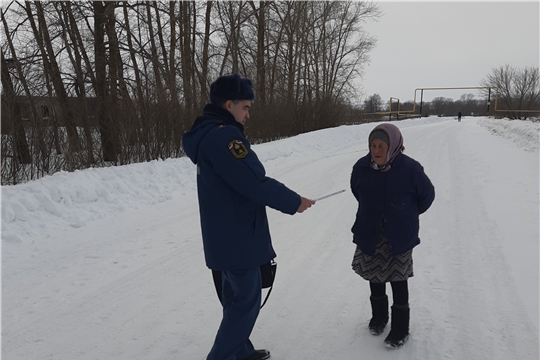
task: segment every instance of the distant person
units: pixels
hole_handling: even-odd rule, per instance
[[[386,347],[399,348],[406,342],[409,336],[409,322],[410,316],[408,286],[408,278],[413,276],[412,249],[419,244],[419,215],[425,212],[431,205],[435,196],[434,188],[420,163],[404,154],[403,139],[399,130],[394,124],[384,123],[375,127],[368,137],[369,153],[357,161],[353,168],[351,179],[351,191],[359,203],[355,222],[352,228],[354,242],[357,246],[353,259],[352,269],[370,284],[372,316],[368,326],[372,335],[378,335],[383,332],[389,320],[388,297],[386,293],[386,283],[390,282],[393,295],[393,303],[391,315],[391,329],[384,342]]]
[[[255,350],[249,338],[258,316],[261,303],[261,283],[260,266],[275,258],[276,254],[272,246],[266,210],[267,206],[288,214],[301,213],[313,205],[314,201],[302,197],[279,182],[265,175],[265,170],[244,134],[244,126],[247,121],[254,96],[251,80],[236,74],[219,77],[210,87],[210,103],[204,107],[203,114],[196,119],[190,131],[182,137],[185,153],[197,166],[197,186],[204,252],[206,264],[210,269],[221,272],[223,317],[212,348],[206,360],[261,360],[270,358],[269,350]]]
[[[460,110],[458,113],[458,122],[460,122],[461,121],[462,113]]]

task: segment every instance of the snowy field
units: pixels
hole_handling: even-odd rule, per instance
[[[277,279],[271,297],[263,309],[251,338],[257,348],[269,348],[273,360],[376,360],[397,359],[426,360],[539,360],[539,172],[538,123],[465,117],[460,123],[451,118],[429,118],[394,122],[403,131],[406,153],[421,162],[437,190],[434,205],[421,218],[420,244],[414,251],[415,276],[410,280],[411,338],[401,350],[388,350],[382,345],[388,329],[380,337],[371,336],[367,328],[370,312],[368,284],[350,269],[354,248],[350,231],[357,206],[348,186],[352,165],[368,151],[367,136],[376,123],[327,129],[253,147],[271,175],[306,197],[314,198],[343,189],[347,192],[321,201],[304,213],[290,216],[269,209],[270,224],[278,265]],[[2,360],[94,360],[99,359],[204,360],[210,348],[221,318],[221,311],[209,271],[204,265],[198,213],[194,165],[186,158],[117,167],[61,173],[25,184],[2,187]]]

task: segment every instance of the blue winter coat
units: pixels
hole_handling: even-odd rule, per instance
[[[301,203],[301,197],[281,183],[265,175],[265,170],[243,133],[243,125],[235,121],[232,114],[218,106],[209,103],[204,109],[204,115],[197,118],[191,130],[183,136],[183,146],[187,155],[197,166],[197,181],[199,205],[204,251],[207,266],[214,270],[233,270],[258,266],[273,259],[276,255],[272,246],[266,211],[266,205],[288,214],[295,214]]]
[[[386,172],[372,169],[370,165],[371,156],[369,153],[354,164],[351,179],[351,189],[359,204],[356,216],[356,220],[352,228],[353,236],[353,242],[359,246],[362,252],[368,255],[374,255],[376,239],[382,228],[382,233],[389,242],[393,256],[406,252],[420,243],[419,234],[419,216],[429,208],[435,197],[434,187],[421,166],[418,162],[404,154],[399,154],[394,160],[390,169]]]

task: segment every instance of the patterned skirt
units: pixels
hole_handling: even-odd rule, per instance
[[[358,246],[353,257],[352,267],[354,271],[364,279],[370,282],[377,283],[381,283],[406,280],[410,277],[414,277],[413,269],[412,249],[402,254],[396,256],[392,256],[390,250],[390,246],[387,240],[381,236],[377,245],[373,256],[367,255],[362,252]]]

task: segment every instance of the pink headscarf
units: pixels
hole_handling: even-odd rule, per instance
[[[372,161],[372,168],[383,171],[387,171],[389,170],[394,159],[398,155],[405,149],[403,145],[403,138],[401,133],[399,129],[394,125],[390,123],[384,123],[375,127],[370,134],[370,138],[372,133],[377,130],[383,130],[387,135],[389,140],[388,147],[389,147],[386,161],[383,165],[379,166]]]

